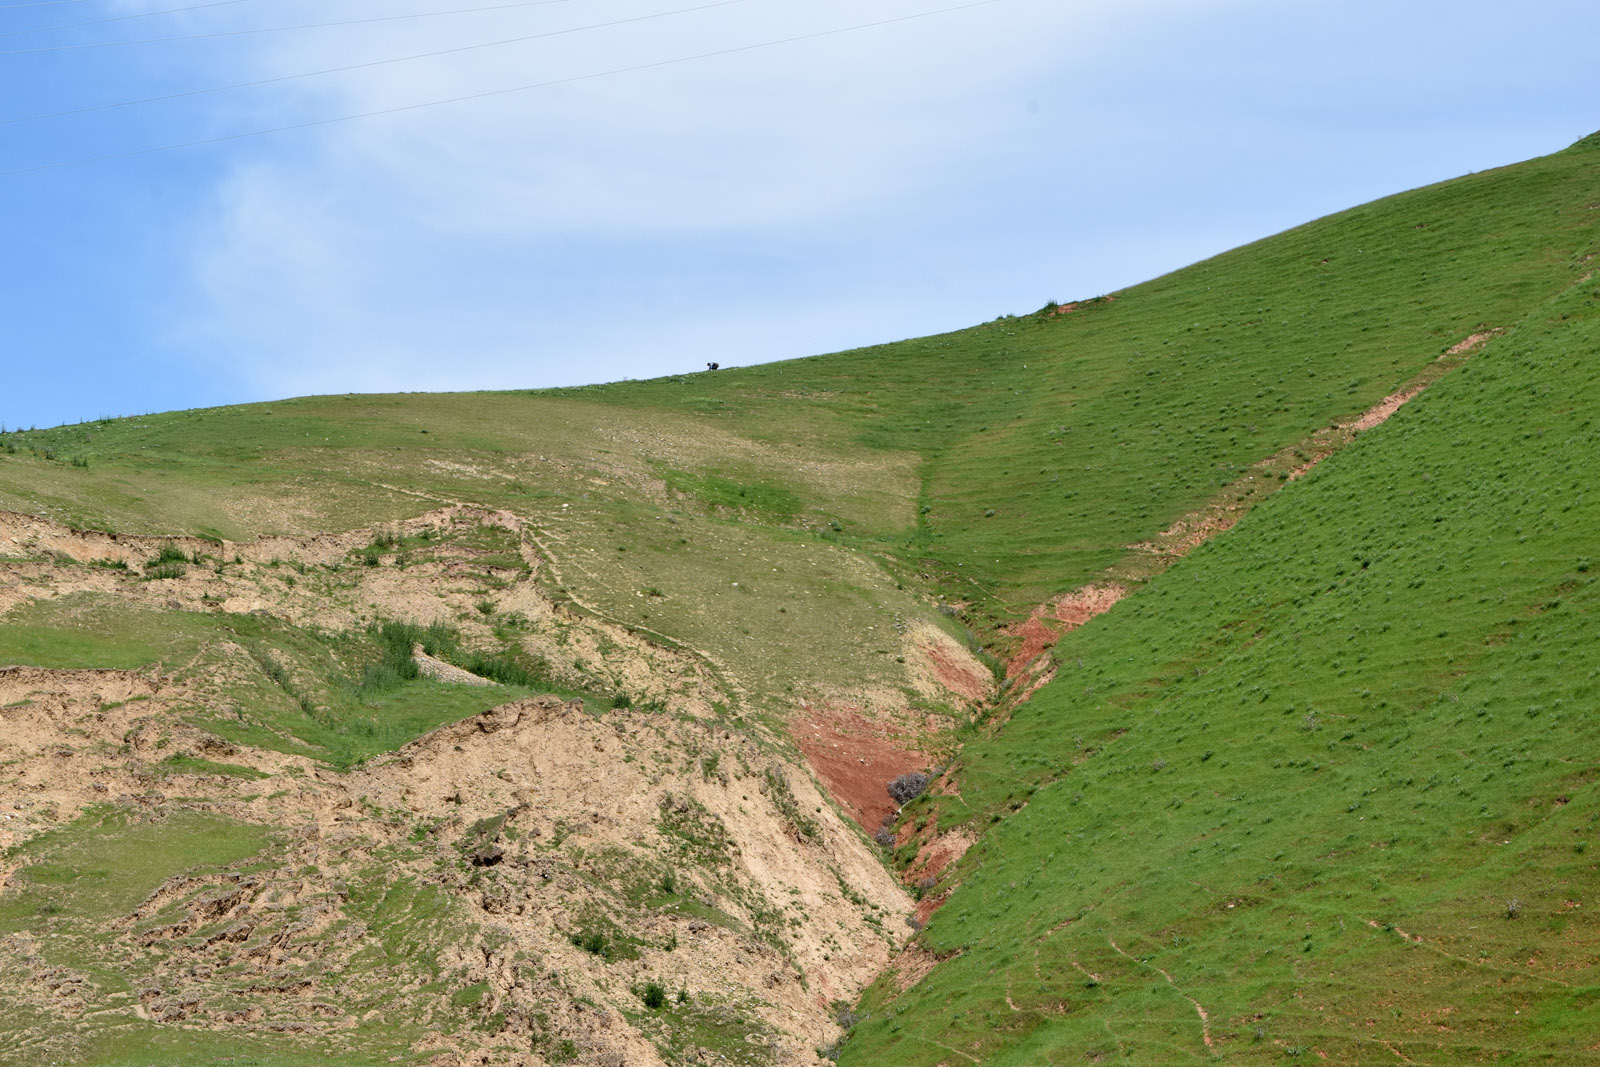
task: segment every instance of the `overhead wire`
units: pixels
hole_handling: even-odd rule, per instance
[[[577,2],[577,0],[513,0],[503,3],[467,8],[408,13],[283,26],[255,27],[156,37],[85,42],[0,51],[0,56],[28,55],[103,48],[225,38],[271,33],[332,28],[531,8]]]
[[[66,4],[89,2],[89,0],[32,0],[32,2],[22,3],[0,4],[0,10],[7,10],[54,6],[60,6]]]
[[[51,112],[0,119],[0,126],[51,119],[249,88],[424,59],[572,34],[747,3],[750,0],[715,0],[711,3],[550,31],[529,34],[328,68],[128,100],[91,105]]]
[[[972,0],[967,3],[829,29],[572,76],[355,113],[136,149],[0,171],[0,178],[131,158],[346,123],[378,117],[405,113],[656,69],[814,40],[995,5],[1005,0]]]
[[[4,37],[66,29],[72,29],[203,9],[234,5],[252,1],[250,0],[209,0],[209,2],[151,11],[147,11],[69,23],[62,23],[0,32],[0,37]]]

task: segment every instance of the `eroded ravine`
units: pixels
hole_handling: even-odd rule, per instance
[[[99,955],[139,989],[123,999],[85,972],[28,994],[33,1011],[92,1022],[96,1032],[158,1024],[256,1036],[285,1034],[351,1051],[369,1042],[374,998],[398,996],[423,1029],[407,1047],[445,1062],[657,1063],[663,1054],[754,1063],[808,1063],[839,1034],[834,1015],[882,970],[909,932],[910,899],[784,741],[722,714],[716,672],[690,650],[665,648],[628,629],[551,602],[536,576],[545,560],[512,514],[453,505],[398,523],[343,534],[239,543],[81,531],[25,515],[0,514],[0,612],[47,610],[65,626],[103,604],[153,619],[257,617],[304,632],[350,633],[384,618],[458,626],[464,645],[485,644],[512,626],[518,647],[547,659],[554,674],[630,695],[632,707],[603,708],[554,698],[515,701],[432,731],[392,753],[340,773],[286,734],[269,749],[216,736],[207,717],[239,714],[236,686],[274,663],[314,716],[315,690],[296,664],[224,635],[135,671],[19,667],[0,671],[0,845],[20,845],[97,810],[152,828],[185,810],[275,829],[267,870],[240,864],[197,880],[177,872],[144,903],[110,921],[76,921],[67,910],[0,940],[0,976],[21,988],[51,968],[52,941]],[[405,959],[372,954],[393,933],[369,902],[438,894],[440,914],[416,922],[415,951],[425,951],[434,980],[415,978]],[[74,1031],[35,1024],[8,1035],[2,1053],[71,1057]],[[946,635],[907,634],[907,649],[927,648],[929,686],[964,662]],[[515,559],[473,543],[501,530],[516,544]],[[655,982],[675,997],[658,1015],[639,998]],[[30,884],[26,865],[5,871],[13,893]]]

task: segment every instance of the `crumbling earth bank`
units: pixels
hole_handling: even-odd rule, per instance
[[[836,1010],[884,968],[906,934],[911,903],[859,832],[843,820],[787,746],[713,709],[719,691],[696,657],[552,605],[533,579],[540,562],[512,518],[478,509],[449,508],[384,531],[392,539],[429,537],[403,566],[388,556],[366,563],[375,532],[244,545],[79,532],[37,519],[0,515],[0,608],[110,600],[151,612],[255,612],[297,627],[352,628],[378,617],[452,622],[470,643],[514,611],[525,648],[635,694],[641,709],[604,709],[550,696],[514,701],[434,731],[349,773],[298,755],[227,742],[190,721],[220,708],[222,684],[264,668],[241,648],[211,648],[205,660],[134,671],[0,669],[0,848],[19,846],[0,867],[0,987],[18,991],[0,1011],[0,1062],[70,1061],[89,1038],[172,1028],[242,1041],[293,1041],[326,1054],[422,1055],[434,1063],[811,1063],[837,1037]],[[17,918],[3,909],[40,888],[27,866],[52,847],[41,834],[97,810],[159,833],[189,811],[270,830],[271,845],[246,861],[197,866],[172,847],[171,873],[110,916],[86,912],[71,880],[50,890],[49,905]],[[505,561],[452,539],[488,525],[508,531],[519,556]],[[164,548],[192,561],[172,579],[143,580]],[[645,1003],[652,984],[668,993],[660,1008]],[[494,618],[477,606],[493,589]]]

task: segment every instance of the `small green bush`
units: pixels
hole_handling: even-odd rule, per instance
[[[179,548],[171,543],[161,547],[157,555],[149,561],[148,566],[157,566],[168,563],[188,563],[188,556]]]

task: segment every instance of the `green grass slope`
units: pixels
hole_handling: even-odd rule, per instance
[[[1564,286],[1594,234],[1595,147],[1587,141],[1566,152],[1418,190],[1320,220],[1065,313],[1007,317],[957,333],[765,366],[568,390],[528,393],[328,397],[161,415],[6,435],[0,442],[0,504],[83,524],[159,534],[179,529],[230,537],[349,528],[420,512],[443,498],[489,503],[640,555],[599,561],[572,574],[573,587],[630,622],[647,623],[639,585],[686,568],[721,569],[730,518],[769,546],[781,575],[800,569],[788,535],[803,528],[888,559],[904,574],[929,574],[947,596],[975,600],[979,624],[1014,617],[1049,595],[1082,584],[1259,461],[1332,421],[1363,411],[1465,336],[1485,326],[1505,326]],[[665,632],[696,630],[692,615],[662,604],[652,616]],[[693,533],[652,522],[665,502],[688,510]],[[732,639],[701,627],[695,639]]]
[[[1298,1057],[1340,1063],[1591,1063],[1600,1061],[1600,722],[1593,713],[1600,693],[1600,501],[1593,478],[1600,447],[1600,290],[1589,248],[1568,286],[1407,408],[1058,647],[1061,673],[993,737],[969,743],[956,769],[962,797],[921,801],[913,820],[940,804],[945,824],[972,819],[993,827],[964,860],[961,883],[921,937],[927,951],[948,958],[903,996],[887,981],[874,991],[842,1062],[852,1064],[1274,1062]],[[1593,153],[1579,157],[1595,212],[1600,188]]]
[[[1570,282],[1575,259],[1593,246],[1597,151],[1590,146],[1411,192],[1322,219],[1065,313],[1010,317],[958,333],[735,372],[596,387],[580,393],[649,409],[675,408],[747,434],[783,441],[850,442],[922,456],[919,528],[891,547],[907,564],[932,563],[950,594],[974,596],[994,620],[1023,612],[1048,595],[1086,583],[1136,543],[1198,505],[1262,458],[1299,441],[1314,429],[1370,407],[1455,343],[1484,326],[1505,326]],[[891,537],[898,531],[867,527],[856,532]]]

